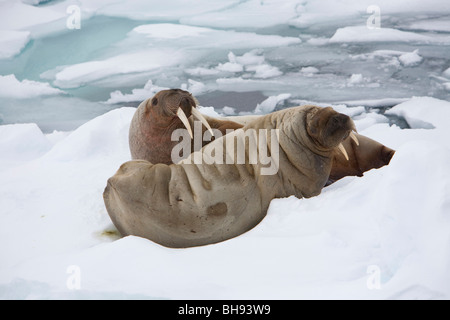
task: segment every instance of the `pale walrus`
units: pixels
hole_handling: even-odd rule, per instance
[[[108,212],[114,224],[123,236],[134,235],[146,238],[168,247],[182,248],[217,243],[237,236],[251,229],[263,219],[272,199],[294,195],[299,198],[319,195],[330,174],[333,153],[354,130],[354,123],[348,116],[336,112],[330,107],[303,106],[283,110],[263,116],[239,129],[214,141],[178,164],[153,164],[147,161],[130,161],[123,164],[114,176],[109,179],[104,194],[104,201]],[[245,141],[265,129],[271,130],[269,137],[263,144],[257,143],[257,154],[268,153],[277,165],[277,170],[271,174],[261,174],[266,166],[260,162],[253,163],[249,160],[254,153]],[[198,164],[192,163],[192,159],[200,158],[207,153],[207,149],[214,150],[215,156],[222,150],[223,162],[203,163]],[[244,160],[242,164],[236,162],[229,164],[230,156],[237,159],[235,146],[244,143]]]
[[[172,163],[171,151],[178,141],[172,140],[172,133],[178,128],[187,128],[192,136],[194,117],[198,118],[204,124],[201,128],[201,137],[206,130],[217,129],[224,135],[227,129],[237,129],[261,117],[256,115],[250,116],[237,116],[225,118],[215,118],[202,115],[196,110],[197,100],[189,92],[177,89],[159,91],[155,96],[142,102],[136,111],[130,126],[129,135],[129,143],[132,160],[147,160],[154,164],[161,163],[168,164]],[[357,145],[349,136],[343,143],[347,158],[342,152],[334,151],[331,172],[327,185],[332,183],[346,176],[362,176],[365,171],[388,165],[395,151],[376,141],[361,135],[355,134],[361,143]],[[198,151],[203,146],[207,144],[212,140],[202,140],[196,145],[192,139],[190,152]]]

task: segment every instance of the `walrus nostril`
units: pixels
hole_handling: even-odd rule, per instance
[[[332,120],[334,125],[339,126],[344,126],[348,122],[350,118],[346,115],[342,114],[338,114],[334,116]]]

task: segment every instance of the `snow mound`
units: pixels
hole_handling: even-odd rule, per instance
[[[367,172],[362,178],[347,177],[324,189],[321,195],[308,199],[287,198],[273,200],[266,217],[259,225],[245,234],[219,244],[187,249],[169,249],[142,238],[130,236],[118,240],[104,206],[102,196],[106,181],[129,156],[127,133],[135,108],[116,109],[88,122],[69,134],[55,136],[57,143],[50,143],[35,125],[18,125],[0,126],[0,151],[18,162],[0,175],[0,197],[3,201],[0,216],[0,243],[9,243],[0,248],[0,298],[89,298],[112,299],[117,298],[228,299],[299,299],[304,298],[333,299],[448,299],[450,295],[448,271],[450,267],[450,146],[448,139],[450,132],[450,103],[429,97],[416,97],[393,107],[389,113],[404,116],[413,128],[405,130],[387,124],[381,114],[365,115],[363,107],[334,106],[337,110],[352,115],[360,132],[397,150],[389,166]],[[287,96],[279,95],[267,102],[267,111]],[[72,287],[73,270],[79,270],[79,287]],[[201,108],[203,113],[217,115],[213,108]],[[433,129],[425,129],[417,120],[432,124]],[[367,124],[367,118],[375,121]]]
[[[40,157],[50,150],[51,144],[44,135],[37,125],[33,123],[28,124],[24,124],[6,125],[0,126],[0,150],[2,150],[2,155],[0,159],[0,163],[1,171],[11,167]]]

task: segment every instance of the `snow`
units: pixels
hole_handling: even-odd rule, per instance
[[[450,40],[447,36],[442,36],[437,35],[433,36],[419,34],[412,32],[403,31],[396,29],[388,28],[370,29],[365,26],[352,26],[350,27],[339,28],[329,40],[332,43],[370,42],[406,42],[423,43],[444,42],[448,43]]]
[[[449,299],[450,237],[450,146],[448,142],[450,114],[450,103],[429,97],[417,97],[393,107],[391,113],[407,115],[408,122],[414,125],[414,119],[433,124],[433,129],[425,129],[420,125],[406,131],[379,121],[362,130],[357,116],[355,121],[360,132],[396,149],[396,153],[389,166],[367,172],[362,178],[348,177],[324,189],[321,195],[308,199],[287,198],[273,200],[265,219],[252,230],[238,237],[218,244],[188,249],[169,249],[144,239],[131,236],[117,240],[103,204],[102,193],[107,179],[129,157],[127,133],[135,108],[116,109],[92,120],[52,144],[34,124],[0,126],[0,148],[19,163],[2,163],[0,195],[3,200],[0,227],[0,239],[9,245],[0,247],[0,297],[5,298],[35,299],[48,298],[90,298],[111,299],[120,298],[243,299],[346,298],[367,299]],[[67,285],[74,266],[80,270],[80,290]],[[371,289],[367,285],[372,269],[380,273],[380,289]],[[353,109],[340,104],[336,109],[353,113]],[[201,108],[203,113],[212,114],[214,108]],[[24,146],[22,141],[27,141],[31,149]]]
[[[25,79],[20,81],[16,78],[14,74],[3,76],[0,75],[0,97],[9,98],[20,99],[33,98],[41,96],[52,95],[57,95],[63,93],[60,89],[54,88],[47,83],[34,81]]]
[[[22,31],[0,30],[0,59],[10,58],[20,53],[24,48],[30,39],[30,32],[26,31]]]
[[[450,221],[449,154],[450,118],[449,1],[441,0],[356,0],[205,0],[189,1],[57,0],[0,0],[0,243],[0,298],[27,299],[227,298],[268,299],[275,298],[450,299]],[[310,199],[273,199],[267,217],[250,232],[216,245],[180,250],[168,249],[137,237],[118,238],[101,198],[107,180],[129,156],[128,127],[137,104],[165,88],[181,88],[191,91],[204,105],[198,109],[211,117],[262,114],[298,104],[330,105],[353,118],[359,132],[397,150],[390,165],[367,173],[362,178],[348,177],[324,189],[321,195]],[[74,5],[81,10],[81,30],[67,29],[68,7]],[[371,13],[366,9],[374,4],[380,7],[381,29],[368,29]],[[80,270],[80,290],[68,286],[74,271]]]

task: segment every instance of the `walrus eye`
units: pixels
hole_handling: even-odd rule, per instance
[[[151,106],[156,106],[158,103],[158,99],[157,98],[153,98],[151,104],[153,105]]]

